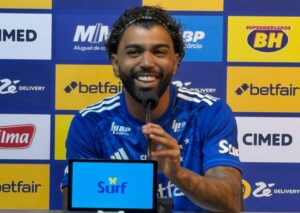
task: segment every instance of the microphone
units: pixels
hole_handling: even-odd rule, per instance
[[[151,121],[151,110],[155,109],[158,104],[159,99],[157,95],[152,93],[145,93],[143,97],[142,103],[144,107],[146,110],[146,123],[150,123]],[[147,142],[147,159],[150,159],[151,161],[151,152],[150,139],[147,134],[146,136]]]

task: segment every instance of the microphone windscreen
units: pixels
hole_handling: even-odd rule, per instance
[[[150,105],[150,109],[153,110],[158,105],[159,99],[157,95],[152,93],[145,93],[143,96],[143,98],[142,103],[145,108],[149,107],[148,106],[149,103]]]

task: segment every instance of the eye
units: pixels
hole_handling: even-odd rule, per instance
[[[160,49],[156,49],[154,52],[154,54],[158,57],[165,57],[168,53],[168,49],[164,48],[158,48]]]
[[[135,49],[131,48],[133,49],[127,49],[126,54],[130,57],[137,57],[141,54],[141,50],[139,49],[133,48]]]

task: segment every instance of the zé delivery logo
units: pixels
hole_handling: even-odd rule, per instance
[[[124,194],[128,185],[128,182],[126,181],[123,182],[118,184],[118,180],[117,177],[110,177],[109,176],[108,181],[99,181],[98,184],[98,188],[97,192],[101,194],[107,193],[108,194]]]

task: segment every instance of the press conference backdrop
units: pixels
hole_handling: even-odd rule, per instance
[[[60,183],[65,165],[65,150],[64,143],[71,119],[76,111],[120,91],[122,86],[120,80],[114,77],[103,43],[111,28],[112,23],[124,9],[137,5],[161,5],[183,24],[186,55],[172,83],[222,98],[232,107],[237,119],[240,157],[243,165],[243,179],[245,206],[246,211],[300,211],[300,133],[300,0],[161,0],[111,0],[107,1],[93,0],[0,0],[0,164],[0,209],[62,209],[62,196],[60,190]],[[232,147],[221,144],[220,151],[238,154]],[[174,189],[174,185],[162,186],[165,195]]]

